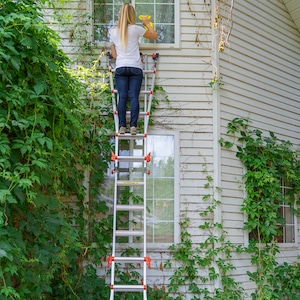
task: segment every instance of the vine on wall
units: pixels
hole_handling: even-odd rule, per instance
[[[57,34],[43,23],[40,11],[46,1],[20,1],[0,0],[1,39],[0,48],[0,91],[0,226],[0,299],[22,299],[107,299],[109,291],[104,279],[97,276],[95,267],[104,257],[110,241],[110,219],[105,219],[95,222],[94,213],[108,209],[98,200],[94,184],[87,189],[82,185],[84,177],[84,170],[88,169],[100,183],[107,168],[107,163],[111,147],[106,136],[97,134],[111,125],[99,117],[99,111],[103,112],[107,110],[106,100],[111,91],[102,87],[86,93],[89,80],[81,81],[68,70],[69,59],[58,47],[59,40]],[[87,194],[92,198],[87,208],[85,200]],[[94,235],[87,234],[86,227],[93,228]],[[97,252],[92,246],[92,242],[97,244]],[[66,199],[72,199],[72,204],[68,203]]]
[[[233,21],[232,17],[234,5],[234,0],[219,0],[215,2],[214,13],[212,25],[214,32],[212,43],[212,51],[216,51],[213,49],[217,49],[217,51],[222,53],[225,51],[225,47],[229,47],[229,40],[231,33],[233,25]],[[218,87],[222,86],[222,78],[219,74],[219,68],[217,64],[212,59],[212,63],[214,72],[214,76],[212,80],[209,84],[212,87]]]
[[[265,137],[262,131],[255,129],[250,129],[248,119],[236,118],[228,124],[228,134],[236,138],[235,142],[221,139],[220,144],[224,147],[230,149],[235,145],[237,149],[236,155],[245,166],[246,171],[243,177],[245,185],[246,195],[242,207],[248,218],[244,225],[245,229],[249,234],[250,243],[246,250],[251,256],[251,262],[257,269],[253,272],[247,272],[251,281],[256,283],[258,289],[252,294],[253,299],[265,300],[270,299],[298,299],[300,295],[300,285],[294,283],[299,280],[299,263],[292,265],[285,263],[279,266],[276,254],[280,252],[278,238],[284,234],[282,229],[286,223],[280,208],[281,204],[288,204],[291,210],[296,216],[300,216],[299,204],[300,180],[300,170],[299,151],[291,142],[278,139],[273,132],[269,132],[269,136]],[[282,181],[289,187],[286,192],[282,193]],[[285,278],[291,278],[290,284]]]
[[[205,299],[209,300],[214,299],[226,300],[231,299],[244,299],[244,291],[240,284],[231,275],[236,268],[231,261],[233,253],[238,253],[242,252],[242,248],[232,243],[226,239],[227,232],[223,229],[223,223],[214,223],[214,214],[221,202],[214,197],[215,191],[221,191],[220,188],[214,186],[212,177],[206,173],[207,182],[205,186],[208,192],[202,199],[208,203],[206,208],[199,214],[204,223],[199,226],[200,235],[206,236],[205,240],[197,245],[193,241],[189,232],[190,220],[186,213],[181,216],[180,227],[180,242],[171,246],[170,249],[173,257],[165,263],[165,267],[171,268],[176,261],[179,266],[175,269],[168,286],[168,291],[171,299],[181,300],[190,298],[193,299]],[[214,290],[209,289],[209,286],[214,287],[217,280],[221,282],[221,286]]]

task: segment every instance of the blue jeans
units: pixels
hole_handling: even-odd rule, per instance
[[[141,69],[132,67],[120,67],[115,70],[115,75],[116,85],[118,92],[118,108],[119,126],[126,127],[126,107],[128,99],[129,97],[130,101],[130,113],[131,117],[130,122],[130,127],[136,127],[138,120],[140,107],[139,102],[139,96],[142,82],[143,78],[143,72]]]

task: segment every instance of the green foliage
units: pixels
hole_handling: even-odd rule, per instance
[[[53,7],[53,18],[58,22],[60,31],[63,35],[68,37],[69,45],[73,46],[72,52],[77,54],[72,56],[73,63],[80,64],[89,65],[90,58],[95,56],[95,50],[96,48],[91,36],[90,35],[89,28],[93,20],[92,21],[93,16],[86,12],[86,0],[78,0],[76,4],[78,9],[74,10],[68,8],[73,5],[71,0],[60,0],[50,1],[48,0],[48,6]]]
[[[246,172],[243,177],[245,182],[246,196],[243,203],[242,209],[247,215],[249,219],[245,223],[245,228],[250,234],[250,242],[247,250],[251,255],[251,263],[257,267],[256,272],[248,272],[249,278],[256,283],[257,289],[252,296],[255,299],[265,300],[270,299],[298,299],[300,295],[299,284],[292,285],[285,279],[293,278],[292,283],[299,280],[298,264],[294,266],[285,263],[281,266],[277,263],[276,254],[280,252],[277,240],[282,234],[280,228],[285,225],[285,221],[280,213],[280,205],[284,203],[289,205],[291,210],[297,215],[299,215],[299,209],[294,208],[299,204],[300,173],[299,152],[295,150],[291,142],[278,139],[273,132],[269,132],[269,137],[264,137],[262,131],[255,129],[251,130],[247,119],[236,118],[228,124],[228,134],[236,136],[237,156],[242,162],[246,168]],[[221,139],[220,141],[221,145],[227,148],[232,148],[235,143]],[[282,182],[289,187],[283,194],[282,189]]]
[[[193,244],[189,231],[190,219],[184,214],[180,223],[181,228],[180,233],[181,239],[179,243],[170,247],[172,254],[172,259],[167,262],[165,267],[172,268],[172,260],[177,261],[179,265],[175,268],[174,273],[171,277],[168,289],[169,294],[175,296],[175,298],[165,298],[168,299],[175,299],[180,300],[187,299],[187,292],[195,299],[218,299],[222,300],[233,299],[233,300],[244,299],[244,292],[240,284],[230,277],[231,272],[235,270],[235,266],[230,262],[233,253],[238,253],[242,251],[239,247],[226,240],[226,233],[221,223],[214,222],[214,216],[215,211],[221,202],[214,198],[215,191],[220,191],[220,189],[213,186],[212,176],[207,175],[207,183],[205,186],[210,192],[202,198],[209,203],[206,208],[200,215],[205,221],[199,227],[206,236],[205,240],[197,245]],[[211,292],[207,287],[214,284],[216,280],[221,280],[221,287]],[[188,287],[186,291],[181,290],[184,286]]]
[[[111,223],[110,218],[104,218],[95,223],[94,214],[105,214],[107,209],[105,204],[97,201],[97,191],[95,183],[102,180],[106,169],[111,146],[105,133],[112,126],[99,112],[105,114],[107,110],[108,89],[95,87],[86,94],[89,77],[82,83],[67,70],[69,60],[58,47],[58,35],[42,23],[38,8],[44,1],[0,1],[0,134],[0,299],[107,299],[109,291],[103,279],[96,275],[95,268],[105,256],[111,239],[110,234]],[[83,182],[88,174],[90,179],[90,185],[84,187]],[[73,199],[73,207],[65,201],[69,198]]]

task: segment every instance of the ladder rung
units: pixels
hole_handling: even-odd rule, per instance
[[[144,184],[144,182],[142,181],[117,181],[117,185],[120,186],[143,186]]]
[[[145,258],[143,257],[114,257],[114,261],[117,262],[133,263],[136,262],[144,262],[145,260]]]
[[[144,72],[142,73],[154,73],[152,74],[156,73],[156,70],[155,69],[147,69],[142,71]],[[111,72],[115,72],[115,69],[110,69]]]
[[[146,94],[150,94],[154,92],[151,90],[142,90],[141,89],[140,94],[144,94],[145,95]]]
[[[140,134],[132,135],[129,133],[124,133],[126,134],[121,134],[115,135],[120,139],[142,139],[146,137],[146,135],[144,134]]]
[[[121,211],[142,211],[144,208],[144,206],[142,205],[116,205],[116,210]]]
[[[151,115],[150,114],[149,112],[141,111],[139,112],[139,116]],[[126,111],[126,115],[130,116],[129,115],[131,114],[130,111]]]
[[[155,69],[146,69],[148,70],[143,70],[143,73],[154,73],[152,74],[156,73],[156,70]]]
[[[130,292],[136,292],[141,291],[141,292],[145,290],[147,288],[143,285],[114,285],[110,288],[116,291],[125,292],[125,291]]]
[[[154,92],[151,90],[141,90],[140,93],[140,95],[151,94]],[[118,93],[118,90],[117,89],[113,89],[111,92],[111,93],[116,94]]]
[[[144,236],[144,232],[142,231],[138,231],[122,230],[116,230],[116,236],[121,237],[137,236]]]
[[[138,156],[119,156],[116,158],[120,161],[125,162],[123,161],[128,162],[142,162],[146,159],[144,157]]]

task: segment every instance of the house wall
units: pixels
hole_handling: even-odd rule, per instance
[[[213,139],[212,102],[212,89],[209,84],[213,77],[211,62],[212,53],[211,48],[212,35],[211,30],[211,1],[201,0],[193,2],[180,1],[179,8],[179,47],[170,47],[161,46],[150,48],[141,45],[141,51],[145,54],[159,53],[159,60],[157,66],[156,85],[161,86],[167,93],[169,102],[161,101],[159,107],[154,114],[154,126],[150,128],[149,133],[167,132],[176,134],[179,142],[177,151],[178,155],[178,179],[180,183],[178,188],[176,216],[177,222],[181,213],[187,213],[191,220],[191,225],[190,229],[193,241],[196,245],[203,237],[198,227],[204,221],[199,219],[199,214],[207,204],[203,202],[202,198],[207,192],[203,187],[206,182],[203,165],[205,162],[205,167],[211,174],[213,161],[212,144]],[[168,279],[173,271],[169,269],[165,269],[163,265],[170,256],[167,245],[160,245],[155,249],[148,250],[151,258],[151,269],[147,271],[148,281],[159,288],[161,288],[168,283]],[[44,15],[53,28],[59,32],[61,37],[61,48],[67,52],[73,60],[78,52],[77,39],[71,39],[73,27],[72,22],[63,26],[52,20],[52,10],[47,10]],[[70,15],[77,15],[77,9],[83,9],[84,1],[72,1],[64,6],[61,12],[65,12]],[[96,55],[100,54],[102,50],[109,50],[109,44],[96,46]],[[86,10],[90,7],[89,0],[86,4]],[[101,269],[98,273],[102,275],[105,270]]]
[[[229,44],[224,53],[220,53],[219,70],[224,86],[219,90],[220,98],[221,134],[225,136],[227,123],[238,117],[249,118],[251,122],[251,127],[259,129],[267,135],[270,130],[279,138],[290,141],[295,145],[299,145],[300,107],[300,34],[281,1],[235,1],[233,13],[233,26],[230,37]],[[243,196],[242,181],[243,167],[235,157],[235,153],[223,149],[221,155],[222,209],[224,225],[231,240],[244,245],[248,243],[247,236],[242,230],[245,217],[240,210]],[[243,281],[245,289],[250,293],[252,286],[244,272],[251,269],[249,259],[244,256],[235,261],[237,268],[236,277]],[[278,260],[290,263],[296,261],[299,251],[299,240],[297,236],[296,244],[280,245],[282,251]]]
[[[167,93],[170,103],[162,101],[154,114],[154,126],[150,129],[150,133],[165,132],[175,133],[178,137],[178,180],[179,178],[176,218],[179,219],[181,214],[187,214],[191,221],[189,230],[194,245],[198,245],[206,236],[198,227],[205,221],[198,215],[208,205],[202,198],[208,191],[203,187],[207,182],[205,170],[213,177],[215,185],[222,188],[222,193],[215,195],[222,201],[222,205],[215,215],[216,221],[223,221],[230,241],[244,246],[247,242],[247,237],[242,229],[245,216],[240,210],[244,193],[241,187],[243,168],[233,152],[221,150],[217,142],[220,136],[225,134],[227,123],[236,117],[249,117],[254,127],[267,131],[271,130],[280,137],[287,139],[296,144],[299,140],[300,84],[300,67],[299,34],[281,1],[234,1],[233,24],[228,45],[223,53],[216,52],[218,31],[212,29],[212,20],[215,16],[215,0],[179,1],[180,42],[177,48],[158,47],[154,48],[141,47],[141,51],[145,54],[159,53],[156,84],[162,87]],[[159,247],[148,252],[152,260],[148,276],[149,281],[159,288],[168,283],[168,279],[173,270],[163,268],[164,262],[171,256],[165,247]],[[251,269],[249,257],[237,255],[232,259],[237,268],[233,275],[237,281],[241,281],[249,295],[254,287],[249,281],[246,271]],[[72,21],[63,28],[51,21],[53,28],[60,32],[62,39],[61,47],[73,58],[78,51],[76,40],[72,38]],[[63,8],[68,14],[76,14],[78,9],[90,9],[90,1],[72,1]],[[294,246],[283,248],[282,259],[291,262],[297,258],[298,243]],[[209,85],[216,71],[225,86],[213,88]],[[97,45],[96,54],[100,54],[102,50],[109,49],[109,45]],[[48,9],[45,14],[50,23],[52,12]],[[92,28],[87,25],[84,29],[87,35],[91,33]],[[230,29],[230,21],[226,26]]]

